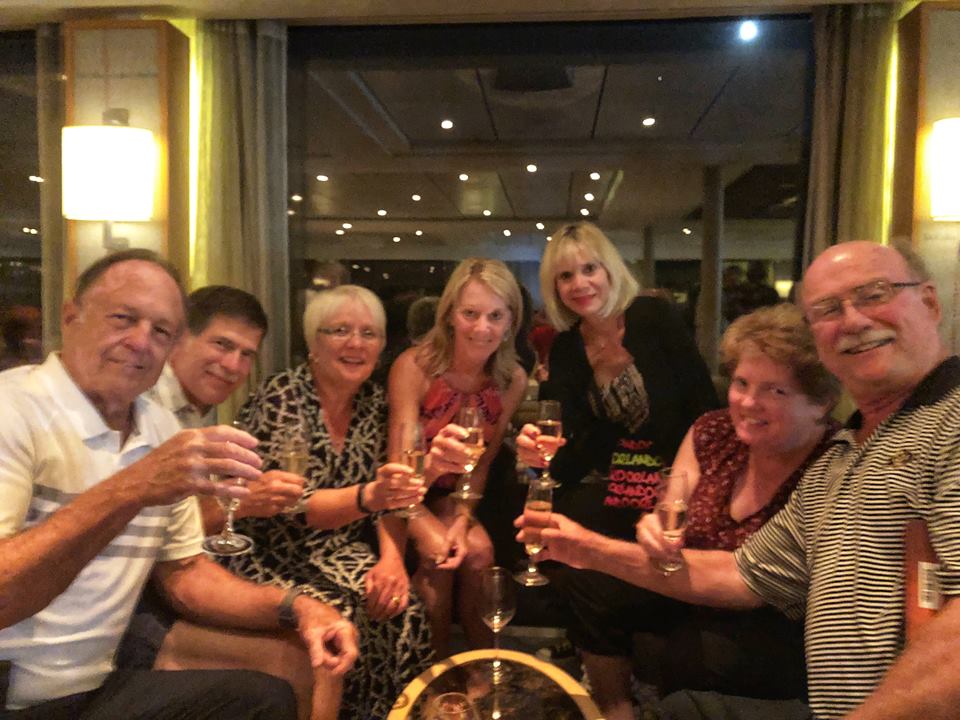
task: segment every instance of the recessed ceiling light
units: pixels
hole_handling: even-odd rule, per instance
[[[316,176],[316,179],[321,182],[327,182],[329,179],[328,175],[320,174]]]
[[[390,276],[388,272],[384,272],[383,274],[382,272],[382,278],[386,280],[390,278]]]
[[[469,175],[465,173],[461,173],[459,176],[459,180],[464,182],[468,180],[469,179]]]
[[[584,194],[584,199],[589,202],[593,201],[595,198],[594,194],[589,192]]]
[[[335,230],[335,234],[341,236],[345,234],[345,230],[339,228]]]
[[[657,77],[657,81],[660,82],[664,81],[663,80],[663,76],[662,75],[658,75]]]
[[[352,224],[348,222],[344,222],[342,225],[342,228],[346,230],[352,228]]]
[[[287,211],[287,215],[290,216],[292,216],[296,214],[296,211],[292,209],[288,209]]]
[[[435,270],[435,266],[431,265],[429,268],[428,272],[432,274]]]
[[[30,233],[31,228],[25,226],[23,227],[22,228],[22,232],[28,234]]]
[[[490,210],[488,209],[484,209],[482,212],[483,215],[488,217],[492,214]]]
[[[503,231],[503,235],[506,237],[510,237],[512,233],[511,232],[509,229],[504,229]]]
[[[747,20],[740,24],[738,33],[741,41],[748,42],[752,41],[758,36],[759,30],[757,23],[751,20]]]
[[[379,209],[377,212],[378,216],[380,216],[382,217],[387,215],[387,211],[384,209]]]
[[[421,236],[423,235],[423,231],[421,230],[416,230],[415,233],[416,236]]]
[[[552,240],[552,236],[547,236],[546,240],[547,242],[551,242]]]
[[[546,228],[545,227],[544,223],[541,222],[537,222],[536,224],[536,228],[539,230],[543,230]]]
[[[399,243],[401,240],[402,239],[398,236],[393,236],[392,241],[395,243]]]
[[[441,128],[445,130],[449,130],[453,128],[454,124],[452,120],[448,119],[441,120]]]
[[[656,123],[656,119],[653,117],[645,117],[642,121],[642,125],[645,127],[651,127]]]
[[[300,202],[304,199],[303,198],[300,194],[295,194],[291,196],[291,200],[294,202]]]
[[[685,235],[690,235],[692,234],[692,230],[688,227],[684,227],[681,232]]]
[[[412,194],[411,199],[415,202],[419,202],[421,199],[421,195],[417,194]]]
[[[589,216],[590,212],[587,208],[581,208],[579,213],[583,216]]]
[[[42,177],[35,175],[31,175],[27,177],[31,182],[40,183],[44,182],[44,179]]]
[[[368,266],[364,266],[363,269],[364,272],[370,272],[370,267]]]
[[[530,173],[534,173],[537,172],[537,165],[531,163],[526,166],[526,170]]]
[[[352,264],[351,267],[352,269],[356,270],[360,269],[360,266],[357,264]]]
[[[598,181],[601,177],[599,172],[591,172],[590,175],[590,179],[594,181]]]

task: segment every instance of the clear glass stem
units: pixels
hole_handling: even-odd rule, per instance
[[[500,645],[499,638],[500,630],[494,630],[493,649],[492,676],[493,684],[498,685],[502,679],[502,675],[501,662],[499,656]]]

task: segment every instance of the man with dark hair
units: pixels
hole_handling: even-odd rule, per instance
[[[843,384],[859,408],[820,458],[811,465],[785,507],[736,552],[683,550],[684,568],[666,577],[653,566],[641,545],[601,537],[561,516],[550,517],[555,527],[543,530],[544,558],[597,570],[684,601],[731,608],[751,608],[767,603],[804,622],[810,705],[734,698],[702,693],[681,693],[665,699],[663,718],[785,719],[843,717],[852,720],[951,720],[957,717],[960,683],[954,660],[960,635],[960,358],[950,356],[937,331],[942,310],[932,281],[910,252],[869,242],[848,242],[831,247],[815,259],[804,275],[802,308],[814,336],[820,360]],[[945,599],[944,608],[907,643],[904,634],[904,538],[907,525],[918,519],[925,521],[940,564],[935,574]]]
[[[161,672],[146,670],[114,670],[113,656],[141,589],[150,578],[175,607],[199,622],[215,626],[268,630],[295,624],[316,665],[342,675],[356,659],[355,629],[332,608],[311,598],[240,580],[199,553],[202,536],[195,494],[245,494],[234,483],[214,483],[213,476],[256,479],[260,476],[255,437],[227,426],[180,431],[171,413],[141,395],[155,382],[184,325],[183,293],[173,268],[148,251],[128,251],[100,260],[81,275],[74,298],[63,306],[63,349],[38,366],[27,366],[0,373],[0,399],[6,411],[0,416],[0,719],[88,720],[114,718],[294,718],[297,708],[289,684],[262,673],[232,671]]]

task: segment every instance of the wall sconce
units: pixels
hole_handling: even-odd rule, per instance
[[[109,250],[126,248],[128,244],[126,238],[113,238],[112,222],[149,221],[153,215],[156,175],[158,163],[158,148],[151,130],[127,127],[128,110],[112,109],[104,113],[104,125],[70,126],[62,128],[62,213],[65,218],[76,220],[100,221],[104,223],[104,247]]]
[[[934,122],[928,143],[928,159],[930,190],[931,215],[935,221],[960,221],[960,117],[944,119]]]

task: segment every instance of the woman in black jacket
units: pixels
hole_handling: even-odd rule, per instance
[[[658,297],[638,295],[639,287],[615,247],[594,224],[578,221],[554,232],[540,265],[541,291],[550,322],[560,331],[550,352],[550,380],[541,387],[541,398],[561,401],[564,442],[551,463],[551,475],[562,484],[556,494],[556,509],[592,529],[622,539],[632,539],[637,518],[654,508],[659,490],[659,470],[670,464],[688,428],[701,413],[718,405],[708,370],[673,304]],[[568,635],[581,652],[591,685],[603,712],[612,720],[631,715],[630,699],[622,690],[629,687],[631,635],[639,627],[628,621],[640,614],[657,621],[656,609],[628,607],[626,601],[634,595],[619,580],[597,573],[555,567],[546,569],[570,609]],[[528,424],[517,440],[521,459],[531,466],[541,465],[536,448],[538,431]]]

